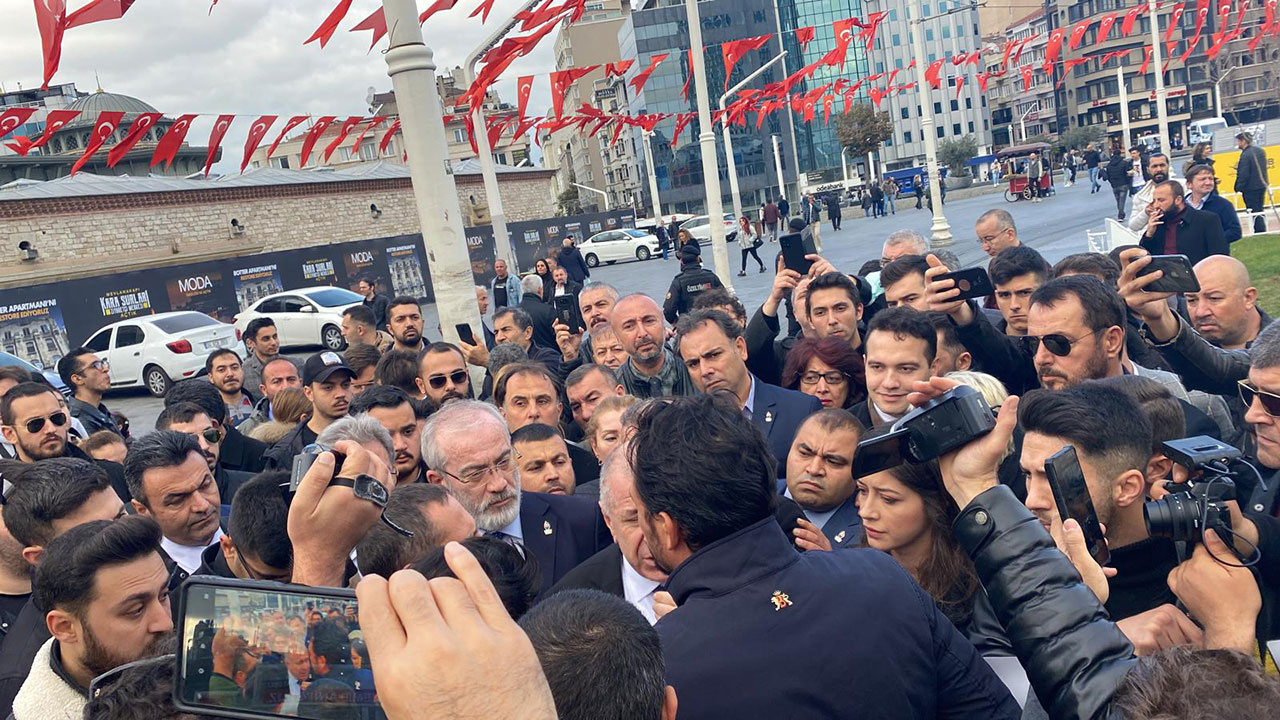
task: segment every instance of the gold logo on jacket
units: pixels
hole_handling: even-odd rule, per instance
[[[788,595],[780,591],[774,591],[771,597],[772,602],[776,612],[793,605],[793,604]]]

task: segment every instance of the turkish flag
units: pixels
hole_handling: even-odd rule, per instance
[[[44,63],[43,82],[42,89],[47,89],[50,81],[59,68],[62,42],[67,21],[65,0],[34,0],[38,28],[41,38]]]
[[[834,98],[832,95],[827,94],[822,96],[822,100],[824,115],[824,125],[829,123],[829,119],[832,109]]]
[[[401,127],[401,122],[398,118],[388,129],[380,142],[379,149],[380,154],[385,154],[389,145],[394,137],[395,133],[399,131]]]
[[[474,17],[478,15],[482,15],[482,24],[487,22],[487,18],[493,7],[495,0],[481,0],[481,2],[468,17]]]
[[[514,132],[513,133],[513,140],[522,137],[540,121],[540,118],[523,118],[520,119]]]
[[[360,133],[353,144],[350,151],[352,157],[358,156],[360,147],[365,137],[374,129],[387,119],[386,116],[374,116]],[[450,116],[446,116],[445,122],[446,126],[451,119]]]
[[[960,97],[963,86],[965,82],[965,75],[956,75],[956,96],[957,100]]]
[[[1029,90],[1034,77],[1034,66],[1028,65],[1020,68],[1024,86],[1024,92]]]
[[[638,95],[642,90],[649,77],[655,69],[657,65],[668,57],[666,53],[651,56],[649,66],[631,79],[630,84]]]
[[[35,111],[35,107],[25,107],[23,108],[14,108],[0,113],[0,138],[1,140],[26,122]]]
[[[622,77],[630,68],[635,62],[634,58],[622,61],[608,63],[605,67],[606,77]]]
[[[1049,36],[1046,51],[1044,66],[1047,70],[1055,63],[1057,62],[1061,52],[1065,31],[1062,27],[1052,30]]]
[[[305,168],[310,155],[314,147],[323,133],[332,123],[337,118],[334,116],[324,116],[317,119],[310,129],[305,133],[301,153],[299,165],[299,170]]]
[[[1097,34],[1095,40],[1095,44],[1100,44],[1105,41],[1109,33],[1117,19],[1117,13],[1113,12],[1106,15],[1100,20]]]
[[[558,118],[563,116],[563,102],[566,94],[571,85],[599,67],[599,65],[593,65],[582,68],[570,68],[560,71],[552,72],[550,76],[552,97],[553,113]]]
[[[1121,37],[1128,37],[1137,21],[1139,15],[1149,11],[1148,5],[1144,3],[1127,11],[1122,22],[1121,33]]]
[[[107,111],[99,114],[93,130],[86,145],[86,149],[84,153],[73,165],[70,171],[70,175],[75,175],[115,132],[123,120],[124,112],[118,111]]]
[[[337,5],[316,30],[304,43],[304,45],[319,40],[322,49],[332,37],[338,26],[350,10],[353,0],[339,0]]]
[[[385,17],[384,8],[380,7],[364,20],[350,30],[350,32],[357,32],[367,30],[372,31],[372,38],[370,50],[375,46],[380,39],[386,35],[388,31]]]
[[[199,116],[195,114],[187,114],[179,117],[160,140],[153,154],[150,165],[153,167],[163,160],[166,162],[165,169],[169,169],[177,152],[181,147],[193,121]]]
[[[878,108],[886,92],[877,87],[873,86],[868,88],[868,93],[875,107]]]
[[[864,39],[867,52],[871,52],[879,24],[890,14],[886,11],[881,11],[870,15],[865,23],[860,21],[856,18],[852,18],[852,23],[861,29],[857,37]]]
[[[278,118],[274,115],[264,115],[255,120],[251,127],[246,140],[240,172],[244,173],[250,161],[252,155],[257,149],[272,125]]]
[[[678,140],[684,129],[694,119],[694,113],[681,113],[676,115],[676,123],[674,132],[670,144],[672,148],[676,147]]]
[[[420,14],[419,19],[420,24],[424,24],[430,17],[439,12],[452,9],[457,4],[458,0],[437,0],[433,4]]]
[[[1088,28],[1092,21],[1092,17],[1081,21],[1074,26],[1069,36],[1068,43],[1068,48],[1073,50],[1078,48]]]
[[[1178,28],[1179,23],[1184,11],[1184,4],[1178,4],[1173,10],[1170,17],[1167,28],[1163,37],[1164,43],[1169,43],[1174,33]]]
[[[304,115],[300,116],[295,116],[289,119],[281,132],[269,148],[266,157],[269,159],[289,132],[306,120],[309,116]]]
[[[1144,48],[1144,58],[1138,71],[1140,75],[1145,75],[1149,67],[1153,52],[1151,45]]]
[[[925,78],[932,89],[939,89],[941,81],[939,75],[942,66],[945,60],[940,58],[930,63],[925,72]]]
[[[210,134],[208,151],[206,161],[204,168],[204,176],[208,176],[218,150],[225,135],[234,120],[235,115],[219,115]]]
[[[531,75],[527,76],[522,76],[517,79],[517,99],[518,103],[517,108],[519,117],[524,118],[526,115],[526,109],[531,93],[534,76]]]
[[[487,131],[487,139],[491,150],[497,149],[498,145],[503,130],[510,123],[511,116],[499,118],[491,117],[486,119]]]
[[[616,144],[622,131],[627,125],[623,122],[620,121],[615,123],[609,144],[610,149],[616,145]]]
[[[54,110],[49,112],[45,120],[45,129],[41,136],[34,142],[24,137],[15,138],[15,142],[6,145],[17,153],[24,156],[31,150],[41,147],[47,143],[57,131],[81,114],[79,110]]]
[[[364,120],[363,116],[352,116],[343,121],[340,127],[337,137],[326,146],[323,153],[323,162],[327,164],[332,155],[345,139],[353,128]]]
[[[838,20],[832,23],[835,41],[835,47],[821,60],[824,65],[837,66],[843,71],[848,48],[852,40],[852,28],[857,19],[852,18]]]
[[[1196,11],[1197,24],[1193,38],[1189,41],[1185,50],[1179,60],[1185,63],[1190,55],[1199,43],[1205,23],[1209,14],[1208,0],[1197,0],[1197,4],[1203,4],[1203,7],[1198,7]]]
[[[815,35],[815,27],[803,27],[797,29],[795,32],[795,37],[799,44],[802,52],[807,48],[808,43],[814,39]]]
[[[89,3],[67,16],[66,28],[69,29],[95,22],[118,19],[122,17],[134,3],[136,0],[92,0]]]
[[[682,89],[682,95],[687,102],[689,99],[689,91],[693,78],[693,65],[692,52],[691,49],[686,52],[686,66],[687,70],[684,83]]]
[[[145,113],[139,115],[134,121],[122,140],[108,152],[108,167],[113,167],[130,152],[133,148],[142,138],[162,117],[162,113]]]
[[[767,34],[759,36],[726,42],[721,45],[725,71],[725,88],[727,92],[733,68],[741,58],[745,57],[747,53],[757,50],[766,45],[772,36]]]

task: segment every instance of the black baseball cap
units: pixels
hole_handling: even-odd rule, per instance
[[[356,374],[345,362],[339,353],[331,351],[323,351],[308,358],[304,364],[302,376],[304,385],[310,385],[316,382],[323,382],[336,372],[345,372],[354,379]]]

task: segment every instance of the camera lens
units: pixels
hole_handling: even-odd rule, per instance
[[[1201,513],[1199,503],[1183,493],[1173,493],[1160,500],[1143,503],[1143,513],[1148,532],[1151,536],[1166,537],[1176,541],[1193,541],[1199,537],[1198,529]]]

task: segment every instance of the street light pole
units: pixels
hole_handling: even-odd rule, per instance
[[[447,341],[458,342],[455,325],[465,324],[480,329],[481,319],[476,302],[473,277],[454,178],[448,164],[442,110],[436,84],[433,52],[424,44],[416,0],[383,0],[389,35],[389,47],[385,58],[396,96],[417,210],[441,327]]]
[[[782,60],[788,54],[784,50],[728,90],[721,97],[719,103],[723,141],[725,149],[727,167],[735,222],[743,215],[743,210],[739,190],[738,178],[736,174],[736,161],[734,154],[729,122],[725,113],[727,99],[774,64]]]
[[[661,225],[663,221],[655,165],[651,145],[652,132],[642,132],[642,142],[647,170],[654,216],[656,224]]]
[[[778,199],[785,198],[785,187],[781,162],[780,145],[780,140],[778,135],[774,134],[771,139],[774,152],[775,166],[778,184]]]
[[[1155,80],[1155,97],[1161,150],[1166,153],[1170,153],[1172,145],[1166,103],[1166,91],[1164,83],[1163,62],[1163,50],[1159,33],[1158,13],[1159,9],[1159,3],[1150,3],[1150,27],[1152,47],[1152,70]]]
[[[611,209],[609,199],[608,193],[604,191],[574,182],[572,185],[580,189],[586,190],[601,195],[604,200],[604,208],[606,212]]]
[[[932,200],[933,222],[931,229],[933,247],[942,247],[952,245],[953,239],[949,224],[943,213],[941,190],[941,180],[938,168],[936,142],[932,112],[922,112],[930,109],[926,74],[927,56],[925,52],[923,40],[923,19],[920,0],[910,0],[906,6],[909,26],[913,26],[912,39],[912,51],[916,58],[917,92],[922,113],[921,127],[924,138],[926,158],[926,167]]]
[[[1214,85],[1216,109],[1219,117],[1225,118],[1225,112],[1222,99],[1221,90],[1221,84],[1238,66],[1231,66],[1215,81]]]
[[[1132,140],[1131,136],[1127,89],[1124,76],[1124,69],[1122,65],[1118,65],[1116,70],[1117,74],[1118,88],[1122,127],[1123,139],[1123,143],[1122,152],[1127,152],[1128,148],[1132,146]]]
[[[727,291],[732,292],[732,278],[727,249],[718,163],[710,105],[710,98],[706,74],[699,13],[697,0],[684,0],[688,29],[700,132],[699,136],[706,202],[715,271]]]

